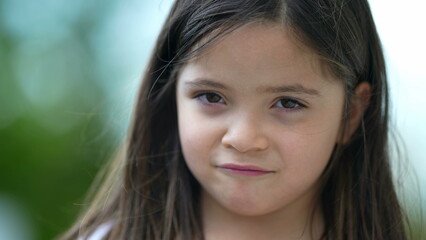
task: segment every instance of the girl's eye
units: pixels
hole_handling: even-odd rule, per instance
[[[224,99],[219,95],[215,93],[211,93],[212,92],[208,93],[203,93],[196,96],[201,102],[206,103],[224,103]]]
[[[294,110],[305,107],[306,106],[302,104],[296,100],[287,98],[282,98],[276,102],[274,106],[280,108],[288,109],[293,110]]]

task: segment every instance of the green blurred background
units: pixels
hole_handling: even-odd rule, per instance
[[[138,82],[158,31],[169,8],[171,1],[66,0],[0,0],[0,7],[0,240],[26,240],[51,239],[69,226],[80,210],[87,189],[103,162],[108,160],[125,135]]]
[[[72,0],[0,0],[0,240],[28,240],[51,239],[66,229],[75,218],[82,206],[85,192],[102,164],[109,159],[126,134],[134,98],[140,78],[154,42],[172,0],[153,1],[143,0]],[[396,117],[398,126],[409,144],[425,144],[417,139],[426,138],[423,115],[415,117],[421,127],[412,131],[410,120],[403,114],[403,119]],[[401,89],[392,93],[404,99],[409,95],[394,76],[391,80]],[[425,164],[415,163],[422,183]],[[378,15],[379,32],[387,27],[380,27],[379,22],[386,20],[386,16]],[[397,107],[408,108],[404,101],[398,101]],[[424,154],[416,152],[416,159],[423,158]],[[398,56],[388,49],[387,56]],[[396,68],[392,68],[399,77],[402,73]],[[399,66],[398,62],[391,60],[389,64]],[[375,1],[375,9],[379,9],[379,1]],[[380,34],[386,37],[390,31],[385,31]],[[388,42],[389,49],[393,49],[392,42]],[[425,75],[416,75],[420,79]]]

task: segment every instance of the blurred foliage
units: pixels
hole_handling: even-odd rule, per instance
[[[33,239],[51,239],[66,229],[75,218],[81,207],[83,197],[99,166],[110,156],[119,140],[116,133],[108,128],[108,118],[107,93],[101,85],[108,85],[107,79],[101,78],[109,72],[98,73],[100,67],[95,64],[97,56],[92,38],[93,33],[108,12],[105,6],[114,5],[112,1],[90,1],[62,2],[62,8],[56,8],[60,1],[1,1],[0,6],[0,177],[0,195],[16,200],[27,212],[34,229]]]

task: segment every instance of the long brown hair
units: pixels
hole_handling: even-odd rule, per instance
[[[345,115],[341,118],[345,127],[350,110],[349,102],[357,85],[362,82],[368,82],[372,88],[370,103],[358,128],[348,144],[337,145],[322,177],[323,185],[321,200],[325,221],[324,239],[402,240],[407,238],[404,226],[405,218],[396,194],[390,168],[388,142],[388,89],[383,52],[367,0],[176,0],[159,36],[148,66],[143,78],[134,113],[134,118],[123,153],[110,167],[109,174],[95,200],[79,221],[62,239],[71,239],[88,236],[102,224],[111,223],[107,239],[204,239],[199,207],[200,187],[188,169],[181,153],[178,133],[175,89],[178,71],[181,65],[208,47],[222,36],[248,23],[260,21],[279,23],[288,29],[303,44],[317,53],[328,70],[344,83],[346,91]]]

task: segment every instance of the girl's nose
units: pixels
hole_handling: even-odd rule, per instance
[[[254,120],[250,120],[246,118],[242,118],[238,121],[234,121],[231,123],[221,141],[224,146],[228,148],[232,148],[242,153],[253,151],[260,151],[268,149],[269,144],[267,136],[262,132],[259,121]]]

